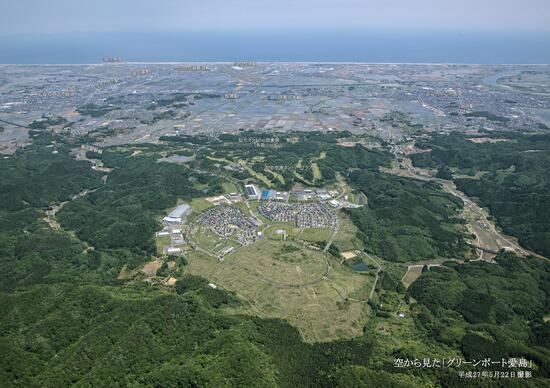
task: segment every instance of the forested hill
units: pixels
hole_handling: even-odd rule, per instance
[[[221,179],[208,170],[209,158],[199,169],[156,161],[166,145],[142,145],[104,149],[101,159],[110,170],[106,180],[85,161],[78,161],[70,155],[80,143],[46,132],[31,131],[33,144],[0,161],[0,387],[130,386],[161,387],[360,387],[384,388],[502,386],[501,382],[483,378],[471,383],[458,377],[457,369],[395,368],[396,359],[439,357],[527,357],[535,363],[532,379],[505,381],[506,386],[547,387],[550,374],[549,333],[550,280],[548,263],[501,253],[494,264],[483,263],[447,264],[425,271],[409,290],[405,290],[394,270],[398,264],[384,261],[373,299],[361,304],[369,318],[356,338],[306,344],[297,329],[283,320],[236,314],[245,302],[237,294],[207,286],[211,280],[185,274],[186,258],[179,258],[176,286],[150,283],[144,276],[129,280],[118,277],[122,270],[140,269],[154,257],[153,235],[166,208],[174,206],[181,197],[187,200],[221,192]],[[320,169],[332,168],[323,179],[335,179],[336,173],[342,174],[352,188],[368,195],[369,205],[350,213],[361,230],[365,248],[397,262],[404,257],[450,254],[463,248],[460,221],[455,219],[461,204],[434,184],[401,178],[379,172],[377,167],[390,159],[385,152],[371,152],[360,146],[326,153],[330,166],[319,160]],[[58,224],[45,217],[48,208],[67,202],[56,216]],[[339,298],[333,303],[343,307],[353,301]]]
[[[0,162],[0,387],[84,386],[205,386],[228,387],[244,386],[323,387],[344,385],[343,381],[368,377],[369,382],[381,386],[393,385],[407,387],[407,376],[378,375],[366,368],[373,348],[367,337],[354,340],[311,345],[303,342],[298,331],[285,322],[226,314],[223,308],[240,303],[238,298],[222,290],[205,287],[207,280],[180,275],[176,292],[149,286],[144,282],[124,283],[116,278],[123,265],[133,268],[151,259],[151,241],[158,214],[176,203],[176,194],[191,197],[205,194],[205,184],[214,194],[220,189],[215,177],[192,172],[185,168],[118,151],[107,152],[104,159],[113,170],[105,183],[86,161],[76,161],[69,152],[79,144],[69,144],[63,138],[47,133],[32,132],[33,144]],[[44,220],[47,207],[69,201],[60,214],[63,228],[52,228]],[[94,189],[98,190],[81,198],[70,200],[75,193]],[[110,234],[101,233],[102,227],[111,227]]]
[[[482,205],[487,207],[507,234],[517,237],[522,245],[545,256],[550,257],[550,135],[524,135],[512,133],[487,134],[489,141],[482,143],[474,143],[470,137],[461,134],[437,135],[426,141],[418,141],[416,145],[431,151],[413,155],[412,159],[415,166],[437,168],[444,174],[447,169],[453,170],[457,186],[469,196],[479,198]]]
[[[357,170],[350,175],[350,183],[366,194],[369,200],[368,205],[362,208],[349,210],[352,219],[359,229],[359,236],[369,251],[387,260],[406,262],[439,257],[462,258],[468,250],[465,239],[466,235],[459,214],[463,205],[461,200],[443,191],[437,183],[420,181],[375,171],[365,171]]]
[[[358,236],[364,244],[367,251],[387,260],[399,262],[416,261],[439,257],[460,258],[465,256],[469,250],[465,240],[466,236],[465,229],[459,214],[463,205],[461,200],[450,194],[443,191],[439,184],[401,177],[380,171],[380,167],[389,166],[391,159],[388,153],[377,150],[368,150],[361,146],[352,148],[334,147],[328,150],[325,159],[320,162],[321,169],[327,167],[345,177],[355,192],[364,194],[368,200],[364,207],[346,210],[359,230]]]
[[[423,274],[411,287],[409,293],[418,301],[417,322],[420,327],[440,342],[460,348],[462,353],[469,359],[489,358],[499,360],[520,355],[537,363],[540,367],[539,374],[548,376],[550,372],[550,324],[544,320],[550,309],[550,265],[543,260],[533,257],[521,259],[511,253],[502,253],[497,256],[495,264],[480,261],[464,264],[449,262],[441,267],[434,267]]]

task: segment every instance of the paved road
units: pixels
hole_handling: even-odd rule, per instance
[[[0,118],[0,122],[3,123],[12,125],[17,127],[24,128],[28,128],[27,126],[16,123],[10,121],[2,120]]]

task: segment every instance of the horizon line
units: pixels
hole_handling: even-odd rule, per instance
[[[483,66],[494,66],[498,65],[505,66],[549,66],[550,62],[542,63],[501,63],[497,62],[491,63],[461,62],[379,62],[357,61],[266,61],[256,61],[252,59],[238,59],[230,61],[139,61],[127,61],[111,63],[100,62],[82,63],[0,63],[0,66],[80,66],[103,65],[109,65],[113,66],[122,65],[150,65],[205,64],[233,64],[240,61],[251,61],[257,64],[318,64],[359,65],[460,65]]]

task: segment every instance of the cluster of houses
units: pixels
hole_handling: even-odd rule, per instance
[[[274,221],[291,222],[300,228],[329,228],[334,229],[337,225],[337,218],[332,211],[320,203],[291,203],[269,202],[264,202],[259,205],[258,210],[263,216]]]
[[[221,205],[208,209],[197,218],[197,224],[203,226],[212,231],[221,237],[227,239],[231,237],[235,239],[242,245],[247,245],[253,242],[257,237],[256,228],[257,224],[254,219],[245,216],[242,210],[234,206]]]

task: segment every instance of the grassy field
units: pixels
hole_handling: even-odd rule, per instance
[[[333,233],[332,229],[324,228],[306,228],[299,234],[299,238],[307,241],[314,242],[329,241]]]
[[[295,227],[295,225],[287,222],[276,222],[267,220],[264,216],[263,220],[268,222],[270,226],[264,230],[264,233],[267,238],[278,240],[282,240],[282,235],[276,233],[277,230],[284,230],[286,233],[289,239],[297,237],[300,233],[300,229]]]
[[[277,178],[277,179],[281,184],[285,184],[285,180],[283,176],[277,172],[266,168],[266,172],[267,171],[273,175],[273,176]]]
[[[298,180],[302,181],[311,186],[313,186],[313,183],[308,180],[302,176],[302,175],[295,171],[294,172],[294,176],[299,179]]]
[[[195,241],[200,247],[209,251],[215,252],[217,247],[222,243],[221,239],[216,235],[210,231],[205,228],[200,227],[195,236]]]
[[[207,201],[203,198],[194,198],[189,204],[195,213],[199,213],[213,206],[210,202]]]
[[[207,159],[218,162],[229,164],[231,163],[231,161],[227,159],[223,158],[218,158],[210,156],[207,156]]]
[[[357,250],[361,250],[363,246],[362,242],[357,238],[357,229],[348,216],[341,212],[338,213],[340,228],[336,236],[333,244],[341,250],[339,251]]]
[[[270,179],[268,178],[264,175],[255,171],[247,165],[247,162],[243,160],[239,160],[239,164],[241,164],[249,174],[268,187],[272,187],[273,185]]]
[[[236,185],[231,182],[225,182],[221,185],[223,186],[224,193],[228,194],[229,193],[234,193],[238,191]]]
[[[157,252],[159,255],[163,253],[163,249],[165,246],[169,246],[171,244],[171,240],[169,236],[165,236],[161,237],[156,237],[155,240],[156,246],[157,248]]]
[[[362,295],[372,287],[373,277],[356,274],[343,265],[334,262],[328,280],[321,280],[312,285],[284,288],[289,285],[298,285],[319,280],[325,272],[325,262],[322,252],[306,249],[296,244],[265,239],[240,249],[231,255],[222,263],[199,252],[195,252],[188,256],[189,262],[187,273],[203,276],[218,286],[233,291],[243,299],[244,305],[233,312],[238,313],[246,313],[266,317],[282,318],[297,326],[306,341],[326,341],[334,339],[361,335],[363,327],[368,317],[363,303],[344,300],[347,295]],[[281,259],[281,251],[290,257]],[[290,253],[284,252],[290,250],[284,246],[291,246]]]
[[[319,167],[316,161],[325,159],[326,157],[326,152],[321,152],[318,157],[312,159],[311,167],[313,176],[315,181],[322,179],[322,175]]]
[[[316,180],[320,180],[322,177],[320,169],[317,163],[312,163],[311,165],[312,173],[315,181]]]
[[[237,248],[241,247],[241,244],[237,240],[232,238],[224,239],[217,235],[211,231],[201,226],[195,235],[195,242],[202,248],[215,254],[217,254],[227,247],[230,246]]]

